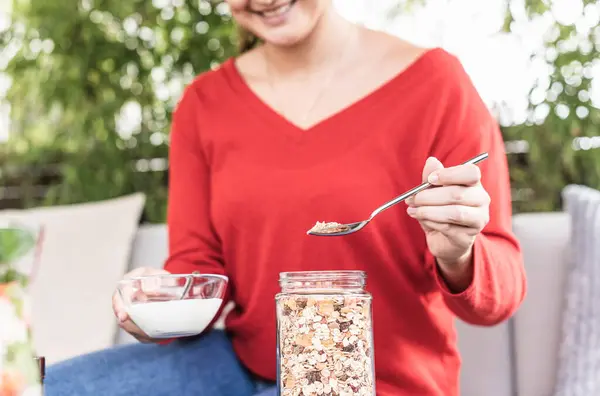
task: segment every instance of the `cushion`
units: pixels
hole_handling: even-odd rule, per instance
[[[513,396],[511,344],[511,322],[507,321],[492,327],[480,327],[467,324],[457,319],[456,327],[458,334],[458,345],[462,361],[462,366],[460,376],[460,396]]]
[[[528,288],[525,300],[513,318],[517,390],[517,394],[527,396],[549,396],[553,392],[561,329],[561,323],[570,234],[570,220],[567,213],[536,213],[515,215],[513,219],[513,229],[521,243],[528,281]]]
[[[555,396],[583,396],[600,394],[600,311],[597,307],[600,300],[600,248],[598,244],[600,236],[600,191],[582,186],[572,185],[564,189],[563,194],[565,208],[572,218],[571,237],[572,257],[567,278],[566,301],[562,319],[562,334],[558,365],[557,380]]]
[[[49,364],[82,354],[112,346],[115,335],[115,320],[111,305],[111,297],[117,282],[123,275],[127,268],[132,243],[144,205],[145,199],[144,194],[134,194],[129,196],[105,201],[75,205],[48,207],[19,211],[0,211],[0,217],[7,216],[39,223],[44,227],[44,238],[39,266],[31,287],[32,303],[32,327],[34,343],[38,354],[46,357]]]
[[[145,224],[139,228],[135,237],[132,250],[130,265],[127,271],[142,267],[162,268],[168,256],[168,227],[164,224]],[[115,330],[117,331],[116,344],[126,344],[136,342],[134,338],[122,329],[117,326],[115,321]]]
[[[165,262],[168,256],[168,227],[164,224],[145,224],[139,227],[134,240],[129,271],[141,267],[163,268]]]

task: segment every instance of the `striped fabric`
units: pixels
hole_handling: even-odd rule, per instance
[[[600,191],[577,185],[569,185],[563,191],[564,210],[570,215],[572,223],[571,246],[571,262],[568,270],[565,301],[563,315],[563,325],[556,385],[554,396],[587,396],[600,395]]]

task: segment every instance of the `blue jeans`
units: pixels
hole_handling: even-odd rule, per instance
[[[45,380],[45,396],[51,396],[220,396],[277,396],[276,385],[256,380],[241,364],[233,350],[230,341],[223,331],[212,331],[200,337],[178,340],[166,345],[144,344],[139,343],[120,346],[71,359],[48,367]]]

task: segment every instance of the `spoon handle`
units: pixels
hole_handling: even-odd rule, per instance
[[[184,279],[186,279],[186,283],[185,283],[183,291],[181,296],[180,299],[181,300],[185,299],[191,287],[194,282],[193,275],[189,275]]]
[[[427,182],[415,187],[381,206],[373,211],[369,219],[371,219],[380,213],[389,208],[399,203],[420,192],[430,187],[432,185]],[[487,152],[485,152],[463,163],[462,165],[472,164],[476,164],[484,160],[489,156]]]

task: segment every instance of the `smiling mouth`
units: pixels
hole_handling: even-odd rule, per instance
[[[288,2],[269,9],[260,11],[251,9],[250,11],[255,14],[262,17],[267,18],[271,18],[280,16],[288,12],[296,2],[298,0],[292,0]]]

